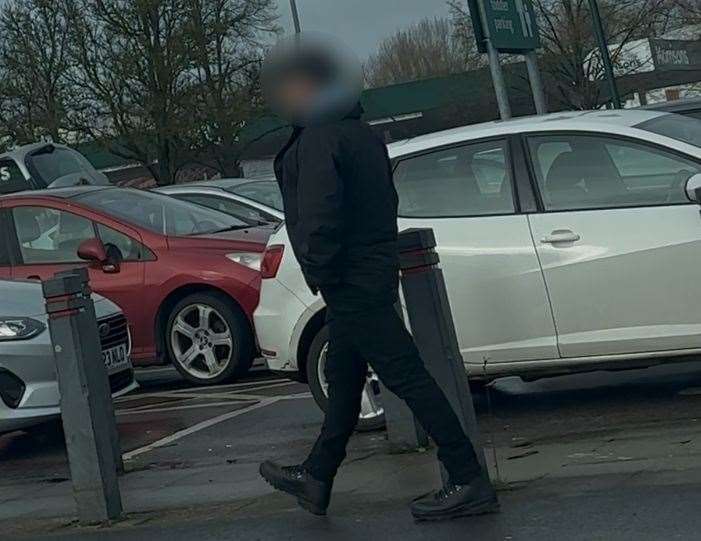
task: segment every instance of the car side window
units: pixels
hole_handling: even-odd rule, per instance
[[[98,234],[108,254],[112,254],[120,261],[137,261],[150,258],[150,250],[137,241],[126,235],[107,226],[97,223]]]
[[[597,209],[689,203],[685,191],[686,181],[693,175],[701,172],[700,165],[664,150],[622,139],[591,135],[553,135],[529,137],[529,145],[536,175],[545,208],[552,211]]]
[[[7,194],[30,189],[32,188],[31,184],[27,181],[17,163],[14,160],[9,159],[5,160],[0,160],[0,194]]]
[[[284,210],[281,191],[276,181],[260,181],[242,184],[229,190],[233,193],[270,207],[280,211]]]
[[[214,195],[204,194],[177,194],[176,197],[193,203],[202,205],[212,209],[220,211],[245,221],[253,223],[270,222],[279,222],[280,220],[275,219],[268,214],[242,203]]]
[[[16,207],[11,211],[23,264],[44,264],[80,262],[77,252],[79,246],[84,240],[95,238],[93,223],[87,219],[71,213],[50,208],[40,207]]]
[[[497,215],[515,213],[515,206],[508,162],[506,141],[490,141],[446,149],[400,161],[396,168],[394,177],[399,199],[399,214],[403,217],[460,217]]]

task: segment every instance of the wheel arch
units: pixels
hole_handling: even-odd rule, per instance
[[[252,336],[257,349],[257,342],[255,339],[255,333],[250,319],[238,301],[221,288],[205,284],[194,283],[181,286],[171,291],[161,302],[157,312],[154,324],[155,326],[154,333],[156,340],[156,346],[158,358],[166,363],[171,362],[167,357],[167,349],[165,341],[166,327],[169,315],[178,302],[189,295],[199,293],[215,293],[223,298],[243,314],[248,326],[248,329]]]
[[[325,323],[326,315],[326,306],[312,316],[305,326],[298,341],[296,353],[298,372],[300,381],[307,382],[306,364],[308,355],[312,342]]]

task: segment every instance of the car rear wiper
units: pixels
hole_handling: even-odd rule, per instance
[[[217,230],[200,233],[197,233],[197,235],[202,235],[215,234],[233,231],[245,229],[247,229],[251,227],[250,225],[236,225],[228,227]]]

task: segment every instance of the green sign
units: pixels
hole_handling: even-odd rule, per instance
[[[520,53],[530,51],[538,48],[540,44],[537,22],[532,0],[471,0],[470,4],[475,32],[481,51],[485,52],[483,43],[479,43],[480,37],[485,35],[481,19],[478,16],[480,5],[484,10],[484,17],[492,44],[499,52],[512,53]]]

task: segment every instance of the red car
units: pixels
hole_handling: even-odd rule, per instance
[[[251,315],[259,300],[261,261],[270,229],[256,227],[228,215],[160,194],[130,189],[86,186],[16,194],[0,198],[0,278],[27,279],[46,279],[58,271],[88,264],[93,289],[119,305],[130,321],[133,340],[133,358],[136,364],[155,364],[169,359],[186,379],[198,384],[217,384],[243,374],[250,368],[255,352],[255,341]]]

